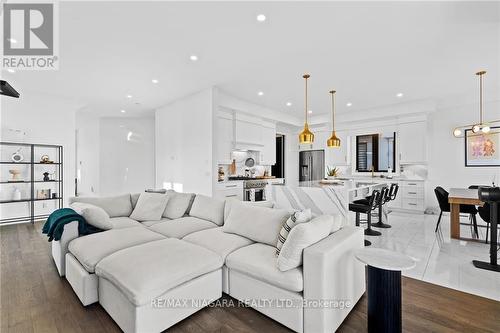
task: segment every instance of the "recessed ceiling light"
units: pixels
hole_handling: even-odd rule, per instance
[[[292,106],[292,103],[291,102],[287,102],[286,105],[287,106]]]
[[[194,62],[198,60],[198,56],[196,55],[191,55],[190,58],[190,60]]]
[[[312,114],[313,111],[312,110],[308,110],[308,114]]]
[[[152,79],[152,83],[156,84],[160,81],[158,79]]]
[[[259,95],[257,96],[262,96],[265,94],[261,91],[260,90],[257,94]]]
[[[125,96],[129,99],[130,99],[134,96],[130,95]]]
[[[351,101],[350,103],[349,101],[346,105],[347,107],[351,107],[352,105]]]
[[[263,14],[258,14],[256,18],[258,22],[264,22],[266,20],[266,16]]]
[[[17,40],[13,38],[9,38],[8,41],[14,44],[18,43],[17,42]]]
[[[15,73],[15,70],[10,68],[6,70],[10,73]]]
[[[126,111],[122,109],[120,112],[122,113],[126,113]]]
[[[398,93],[396,96],[399,98],[403,97],[403,93]]]

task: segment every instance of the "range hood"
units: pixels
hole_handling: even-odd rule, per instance
[[[3,95],[12,97],[19,98],[20,94],[6,81],[2,80],[0,80],[0,95]]]

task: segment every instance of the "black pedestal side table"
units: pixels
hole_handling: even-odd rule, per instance
[[[367,265],[368,284],[367,288],[368,302],[368,332],[375,333],[383,332],[386,333],[398,333],[402,332],[402,303],[401,280],[401,271],[413,268],[416,264],[416,260],[406,255],[385,249],[375,248],[364,248],[355,252],[355,257],[360,261]]]

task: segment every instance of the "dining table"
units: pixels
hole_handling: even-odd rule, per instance
[[[460,204],[468,205],[472,205],[481,206],[485,203],[479,200],[478,189],[457,188],[450,188],[448,197],[448,201],[450,205],[450,237],[454,239],[465,239],[460,236]]]

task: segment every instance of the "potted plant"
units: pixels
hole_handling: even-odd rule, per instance
[[[340,170],[336,167],[332,167],[327,166],[327,179],[334,179],[340,175]]]

